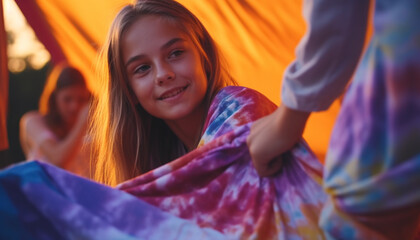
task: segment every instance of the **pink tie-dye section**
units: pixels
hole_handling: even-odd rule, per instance
[[[323,235],[317,224],[319,214],[326,197],[321,185],[322,166],[303,141],[290,152],[283,156],[284,166],[280,173],[268,178],[260,178],[252,165],[246,142],[251,122],[275,110],[275,105],[259,93],[246,88],[236,87],[229,87],[222,90],[215,98],[210,108],[202,141],[202,146],[186,155],[150,172],[121,184],[117,187],[171,214],[194,222],[200,226],[217,230],[229,237],[236,239],[322,239]]]

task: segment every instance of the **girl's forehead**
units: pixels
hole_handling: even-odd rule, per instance
[[[171,18],[154,15],[148,15],[137,18],[127,30],[122,37],[121,45],[123,60],[126,63],[132,56],[144,54],[151,51],[163,49],[162,48],[170,41],[174,39],[180,39],[191,43],[197,47],[190,35],[186,30],[186,28],[177,21]]]
[[[161,38],[173,36],[177,35],[178,37],[181,36],[186,40],[192,41],[196,46],[198,43],[196,37],[202,34],[196,32],[197,30],[187,21],[168,16],[164,16],[151,14],[149,15],[141,16],[136,19],[128,28],[125,32],[122,38],[124,42],[124,38],[129,39],[128,34],[135,35],[136,33],[140,33],[141,37],[145,38],[150,37],[150,42],[152,37],[156,41]],[[137,41],[135,36],[133,40]]]
[[[189,35],[186,30],[187,30],[184,23],[183,25],[180,21],[170,17],[165,16],[153,15],[147,15],[137,18],[131,25],[126,32],[132,32],[139,31],[143,33],[142,35],[145,36],[151,35],[151,33],[159,33],[159,35],[170,34]]]
[[[77,85],[72,85],[62,88],[57,91],[58,94],[68,94],[79,93],[83,93],[88,92],[87,88],[83,85],[79,84]]]

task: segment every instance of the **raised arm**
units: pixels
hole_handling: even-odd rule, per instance
[[[301,137],[306,124],[307,119],[312,111],[319,111],[327,109],[336,98],[343,92],[355,69],[362,52],[365,38],[368,19],[369,1],[363,0],[342,0],[338,1],[326,0],[310,1],[305,1],[304,15],[308,25],[308,31],[301,41],[297,48],[296,58],[286,71],[284,76],[282,94],[282,104],[274,113],[257,121],[252,127],[248,142],[254,165],[261,176],[268,176],[278,171],[282,164],[272,162],[273,159],[293,147]]]
[[[43,159],[37,159],[47,161],[52,164],[62,167],[69,161],[73,160],[80,150],[86,131],[87,122],[88,106],[85,106],[80,112],[76,123],[64,139],[57,139],[52,132],[47,126],[43,118],[39,113],[31,112],[24,115],[21,120],[21,144],[27,158],[35,158],[41,155]],[[38,148],[39,154],[34,156],[29,155],[34,149],[32,148]]]

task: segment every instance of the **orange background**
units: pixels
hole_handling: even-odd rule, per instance
[[[239,1],[213,0],[179,0],[200,19],[219,45],[223,54],[227,61],[232,74],[241,85],[258,90],[278,105],[280,101],[280,89],[282,77],[286,67],[294,58],[294,50],[306,29],[305,23],[302,17],[302,1],[277,0]],[[19,6],[40,39],[51,53],[53,62],[65,59],[71,64],[81,69],[88,78],[89,87],[96,93],[98,88],[94,73],[97,51],[103,42],[110,23],[119,10],[126,4],[132,2],[124,0],[16,0]],[[339,104],[336,100],[328,111],[312,114],[304,133],[304,137],[322,162],[323,160],[333,124],[339,110]],[[7,85],[7,78],[2,78],[2,90]],[[0,139],[0,143],[7,147],[7,141]],[[8,106],[3,99],[0,107]],[[4,119],[3,111],[0,111],[0,117]]]

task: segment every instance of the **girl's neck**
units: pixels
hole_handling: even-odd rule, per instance
[[[183,143],[187,148],[188,152],[196,148],[202,133],[202,127],[203,127],[206,115],[205,106],[203,103],[202,105],[198,107],[190,114],[187,117],[173,121],[165,121],[168,126],[174,133]]]

